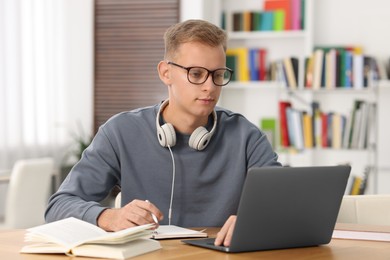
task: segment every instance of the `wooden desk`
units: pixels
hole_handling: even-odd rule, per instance
[[[330,244],[322,246],[279,250],[262,251],[254,252],[229,254],[187,245],[183,244],[180,240],[161,240],[162,249],[133,258],[138,260],[147,259],[197,259],[206,260],[221,259],[225,260],[244,259],[336,259],[371,259],[375,260],[380,259],[390,259],[390,242],[361,241],[355,240],[343,240],[333,239]],[[72,257],[61,255],[25,254],[20,254],[19,251],[24,244],[23,239],[25,230],[4,230],[0,232],[0,258],[7,260],[75,260],[98,259],[94,258]],[[214,228],[206,230],[210,236],[215,236],[218,229]]]

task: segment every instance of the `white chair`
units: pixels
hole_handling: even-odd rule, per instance
[[[0,229],[28,228],[45,223],[44,218],[44,214],[51,191],[52,177],[54,169],[54,160],[51,158],[40,158],[36,159],[32,159],[20,160],[16,162],[12,170],[8,187],[5,204],[5,214],[4,223],[0,223]]]
[[[381,193],[376,195],[345,195],[343,198],[337,221],[337,222],[342,223],[351,223],[373,225],[390,225],[390,194],[382,195]]]

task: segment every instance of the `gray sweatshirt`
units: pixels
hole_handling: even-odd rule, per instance
[[[157,206],[163,213],[165,217],[161,224],[167,224],[171,193],[173,166],[169,149],[161,146],[157,138],[156,117],[160,104],[118,114],[109,119],[99,130],[89,147],[85,150],[81,159],[73,168],[58,190],[50,199],[45,215],[46,221],[50,222],[72,216],[96,224],[98,216],[106,208],[99,204],[109,193],[115,185],[120,185],[122,193],[122,206],[134,199],[148,200]],[[176,133],[177,143],[172,148],[176,169],[172,211],[172,224],[185,227],[222,226],[229,216],[236,214],[243,184],[248,168],[258,166],[280,166],[277,157],[263,132],[241,115],[216,106],[217,118],[216,130],[207,147],[201,151],[195,150],[188,145],[190,135]],[[211,130],[213,123],[211,115],[207,128]]]

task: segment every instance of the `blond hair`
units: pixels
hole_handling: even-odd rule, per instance
[[[165,49],[165,58],[173,58],[175,51],[179,48],[181,44],[191,42],[197,42],[208,45],[212,47],[222,46],[226,52],[227,38],[226,32],[217,26],[209,22],[202,20],[188,20],[183,22],[176,24],[168,28],[164,35]]]

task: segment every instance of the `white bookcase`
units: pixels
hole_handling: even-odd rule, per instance
[[[362,173],[367,164],[375,167],[375,172],[371,173],[366,193],[387,193],[389,189],[385,182],[390,182],[390,165],[387,161],[386,151],[390,145],[388,135],[384,132],[389,124],[385,122],[386,108],[390,106],[386,101],[390,95],[390,81],[383,82],[378,89],[350,90],[345,89],[323,90],[303,90],[303,59],[312,53],[313,47],[313,24],[319,14],[314,14],[316,2],[312,0],[306,0],[305,29],[301,31],[267,32],[232,32],[227,25],[229,38],[228,47],[260,47],[268,49],[268,60],[275,60],[290,56],[298,57],[300,66],[299,83],[300,89],[292,92],[292,94],[276,82],[231,82],[222,90],[219,105],[243,114],[253,123],[259,126],[261,119],[268,117],[279,118],[278,101],[285,99],[290,100],[294,107],[310,109],[305,103],[309,103],[314,100],[319,101],[322,111],[333,111],[348,115],[353,105],[354,100],[361,99],[377,103],[377,117],[382,119],[377,124],[377,145],[368,149],[346,149],[316,148],[304,150],[300,152],[289,152],[277,149],[281,162],[294,166],[305,165],[332,165],[345,162],[352,163],[352,174],[358,174]],[[245,0],[241,1],[229,0],[217,0],[213,1],[201,0],[198,3],[204,11],[199,17],[182,17],[183,20],[191,18],[202,18],[220,25],[222,12],[230,13],[238,11],[260,11],[264,1],[258,0]],[[379,137],[389,144],[385,145],[383,141],[378,141]]]
[[[259,127],[262,118],[279,118],[279,105],[279,100],[289,100],[295,108],[311,111],[310,105],[311,101],[318,101],[322,111],[342,113],[349,116],[354,100],[359,99],[377,103],[378,96],[376,88],[370,88],[361,90],[338,88],[331,90],[308,90],[303,88],[304,66],[304,61],[313,51],[313,35],[312,30],[314,1],[307,0],[305,10],[305,28],[299,31],[265,32],[232,32],[230,18],[225,19],[226,27],[229,37],[228,48],[244,47],[249,48],[266,48],[268,62],[292,56],[299,58],[299,69],[298,90],[288,90],[277,82],[232,82],[223,89],[219,104],[221,106],[243,114],[253,123]],[[280,162],[293,166],[318,165],[332,165],[344,163],[350,163],[352,167],[352,175],[362,175],[366,166],[375,166],[371,173],[366,192],[373,193],[377,191],[378,176],[376,172],[377,158],[377,151],[376,146],[372,146],[367,149],[347,149],[315,148],[298,151],[291,149],[276,149],[280,157]],[[220,0],[220,17],[223,11],[227,17],[231,17],[233,12],[248,11],[261,11],[262,1],[248,1]]]

